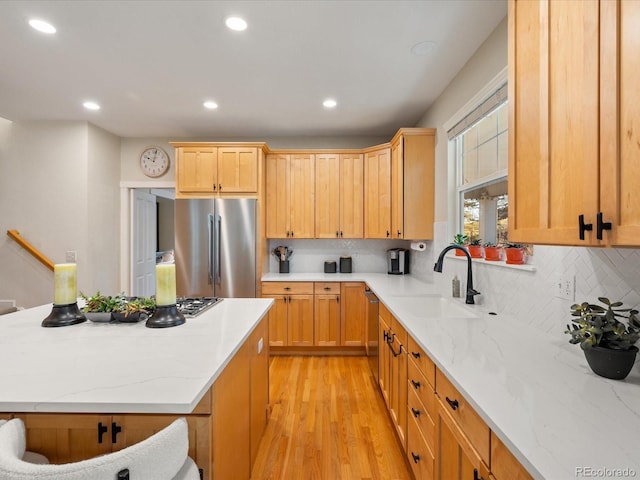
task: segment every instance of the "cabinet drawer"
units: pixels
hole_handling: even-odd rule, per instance
[[[408,421],[407,434],[407,447],[406,452],[407,458],[411,466],[416,479],[430,479],[434,478],[435,462],[434,456],[430,448],[422,435],[413,415]]]
[[[489,466],[490,429],[481,418],[439,369],[436,369],[436,390],[440,399],[450,415],[455,420],[485,463]]]
[[[314,294],[335,294],[340,295],[341,290],[340,287],[341,287],[339,282],[314,282]]]
[[[491,434],[491,470],[496,480],[532,480],[533,478],[492,431]]]
[[[432,417],[435,418],[436,412],[434,389],[417,367],[414,362],[410,361],[408,367],[408,390],[414,392]]]
[[[380,302],[379,305],[379,317],[381,317],[385,322],[388,326],[391,326],[391,320],[392,316],[391,314],[384,304]]]
[[[407,346],[407,340],[408,336],[405,329],[395,317],[391,316],[391,323],[390,327],[401,345],[403,345],[405,350]]]
[[[408,348],[409,358],[414,362],[430,384],[435,388],[435,364],[430,358],[411,336],[408,337]]]
[[[432,452],[435,451],[434,445],[435,435],[435,425],[434,420],[436,414],[433,410],[429,410],[430,407],[425,406],[414,389],[409,386],[408,400],[407,404],[408,412],[408,417],[413,419],[418,426],[422,435],[429,446]],[[434,393],[432,392],[430,397],[434,398]],[[433,407],[435,407],[434,400],[432,400]]]
[[[313,294],[313,282],[262,282],[262,293],[266,295],[281,294]]]

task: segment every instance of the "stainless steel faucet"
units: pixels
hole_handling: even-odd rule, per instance
[[[472,260],[467,250],[458,245],[449,245],[443,249],[439,256],[437,261],[434,266],[434,271],[441,273],[443,266],[443,261],[446,253],[453,249],[457,249],[463,251],[467,258],[468,263],[466,289],[466,297],[465,304],[475,304],[474,296],[481,294],[473,288],[472,269]]]

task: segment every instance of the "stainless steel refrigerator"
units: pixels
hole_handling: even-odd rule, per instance
[[[176,290],[178,297],[213,296],[226,298],[237,297],[256,297],[256,199],[176,199],[174,204],[175,214],[175,240]]]

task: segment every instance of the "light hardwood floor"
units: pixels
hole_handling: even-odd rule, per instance
[[[270,403],[272,410],[266,432],[262,440],[253,470],[252,480],[287,480],[291,479],[318,480],[378,479],[383,480],[410,480],[411,477],[381,396],[377,391],[365,357],[331,357],[277,356],[270,359]]]

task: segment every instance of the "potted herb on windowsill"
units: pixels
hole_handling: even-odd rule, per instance
[[[638,348],[634,345],[640,337],[640,321],[637,316],[638,310],[626,308],[622,308],[622,302],[610,302],[609,298],[599,297],[598,299],[605,307],[587,302],[571,305],[572,324],[567,326],[566,333],[571,335],[570,343],[580,345],[593,372],[601,376],[612,379],[624,379],[630,372],[634,364]]]
[[[482,247],[480,238],[474,237],[474,238],[470,240],[468,247],[467,246],[470,256],[473,258],[482,258],[483,256]]]
[[[468,237],[467,235],[460,233],[459,233],[454,236],[454,240],[452,244],[465,248],[465,247]],[[465,256],[465,255],[461,250],[457,249],[455,251],[455,255],[458,256]]]
[[[525,250],[523,246],[524,245],[512,243],[507,243],[504,247],[506,258],[506,264],[525,264]]]
[[[502,256],[501,253],[501,247],[496,246],[493,242],[486,242],[484,245],[484,256],[485,260],[490,261],[500,261]]]

